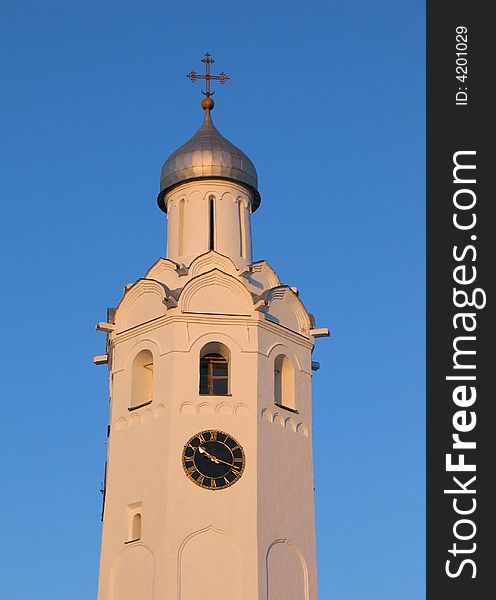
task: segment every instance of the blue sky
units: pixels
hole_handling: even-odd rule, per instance
[[[2,93],[0,97],[2,209],[0,248],[2,259],[2,342],[3,422],[0,450],[3,459],[1,529],[2,599],[86,600],[96,597],[100,535],[101,482],[106,451],[107,369],[92,366],[92,356],[103,351],[104,338],[93,327],[120,298],[123,285],[138,279],[165,249],[165,219],[156,205],[160,168],[166,157],[196,130],[201,121],[199,84],[192,85],[185,77],[208,49],[231,80],[216,93],[215,123],[222,133],[251,157],[258,171],[263,202],[253,219],[254,259],[267,259],[285,282],[298,287],[305,305],[333,335],[318,342],[314,355],[322,367],[314,377],[314,445],[320,599],[325,600],[415,600],[424,597],[424,8],[417,0],[285,1],[96,2],[3,0],[0,23]]]

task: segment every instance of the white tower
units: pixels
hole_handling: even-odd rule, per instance
[[[206,56],[207,95],[202,104],[206,118],[197,133],[164,163],[158,202],[168,219],[167,258],[160,258],[138,282],[127,287],[120,303],[97,328],[107,332],[107,353],[94,361],[108,364],[110,375],[110,416],[98,600],[317,600],[312,454],[311,355],[315,338],[329,333],[317,328],[294,289],[282,284],[274,270],[265,261],[251,262],[250,217],[260,203],[256,171],[248,157],[218,133],[211,120],[210,79],[226,80],[226,75],[210,76],[210,56]]]

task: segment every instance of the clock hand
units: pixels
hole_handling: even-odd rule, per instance
[[[216,463],[223,462],[223,461],[212,455],[208,452],[201,446],[198,449],[200,453],[201,453],[205,454],[207,458]]]
[[[231,467],[232,468],[239,469],[239,467],[238,466],[231,463],[227,462],[212,455],[208,452],[201,446],[198,448],[199,452],[204,454],[213,462],[217,463],[222,463]]]

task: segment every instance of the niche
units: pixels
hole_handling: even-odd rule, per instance
[[[295,390],[295,376],[293,364],[287,356],[283,355],[280,355],[276,357],[274,364],[274,401],[276,405],[286,408],[290,410],[296,411]]]
[[[131,409],[135,409],[150,403],[153,397],[153,357],[150,351],[143,349],[135,358],[133,362],[132,371],[131,400]]]

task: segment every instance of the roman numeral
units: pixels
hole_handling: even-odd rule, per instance
[[[211,441],[217,441],[217,432],[215,431],[211,431],[210,433]]]
[[[194,466],[195,465],[191,466],[186,469],[186,473],[189,475],[191,475],[196,471],[196,467]]]
[[[205,439],[203,435],[201,434],[199,434],[198,437],[200,441],[201,444],[205,443],[206,440]]]
[[[211,486],[212,488],[216,488],[217,487],[216,484],[216,480],[212,478],[211,481]]]
[[[198,477],[196,481],[200,484],[203,484],[203,482],[205,478],[204,476],[200,474],[200,476]]]

